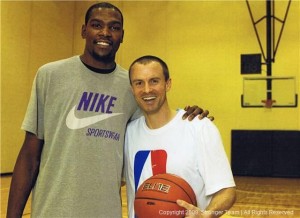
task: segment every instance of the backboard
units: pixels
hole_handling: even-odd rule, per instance
[[[266,77],[243,77],[243,93],[241,97],[241,107],[266,107],[268,108],[273,107],[297,107],[298,101],[298,97],[296,91],[296,77],[278,77],[268,76]],[[271,87],[268,90],[267,87]]]

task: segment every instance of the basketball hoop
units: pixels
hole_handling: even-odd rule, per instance
[[[276,100],[268,99],[260,101],[265,104],[263,105],[267,108],[272,108],[272,106],[275,102],[276,104]]]

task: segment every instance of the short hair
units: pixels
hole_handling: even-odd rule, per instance
[[[130,85],[131,83],[131,72],[133,65],[137,63],[145,65],[150,63],[152,62],[156,62],[160,64],[163,70],[164,78],[165,76],[165,81],[166,81],[170,78],[169,71],[167,64],[161,59],[155,56],[149,55],[145,55],[147,56],[143,56],[137,59],[130,65],[129,70],[129,75]]]
[[[97,3],[90,6],[86,13],[85,18],[85,24],[86,26],[92,14],[93,9],[100,8],[110,8],[116,10],[119,14],[120,12],[122,25],[123,25],[123,15],[120,9],[110,3],[106,2],[99,2],[101,3]]]

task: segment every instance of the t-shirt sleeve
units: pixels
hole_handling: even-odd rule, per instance
[[[206,197],[224,188],[234,187],[235,185],[230,165],[224,149],[221,137],[218,129],[209,119],[205,119],[202,124],[200,128],[199,141],[199,154],[201,158],[198,159],[199,169],[204,181],[205,189]]]
[[[34,134],[40,139],[44,139],[44,99],[45,93],[42,91],[44,86],[44,82],[40,73],[39,70],[33,82],[30,99],[28,104],[26,113],[21,128],[22,129],[26,131],[30,132]]]

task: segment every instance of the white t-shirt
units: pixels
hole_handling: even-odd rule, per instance
[[[230,166],[224,150],[221,138],[218,130],[214,124],[207,118],[200,120],[196,118],[192,122],[182,120],[183,110],[180,110],[175,117],[169,123],[162,127],[157,129],[149,129],[145,122],[145,118],[143,117],[133,121],[128,125],[125,140],[125,169],[127,189],[128,207],[129,218],[134,217],[134,199],[137,188],[148,178],[159,173],[170,173],[175,174],[185,179],[192,187],[196,195],[199,208],[204,209],[208,206],[213,194],[221,189],[235,186]]]

